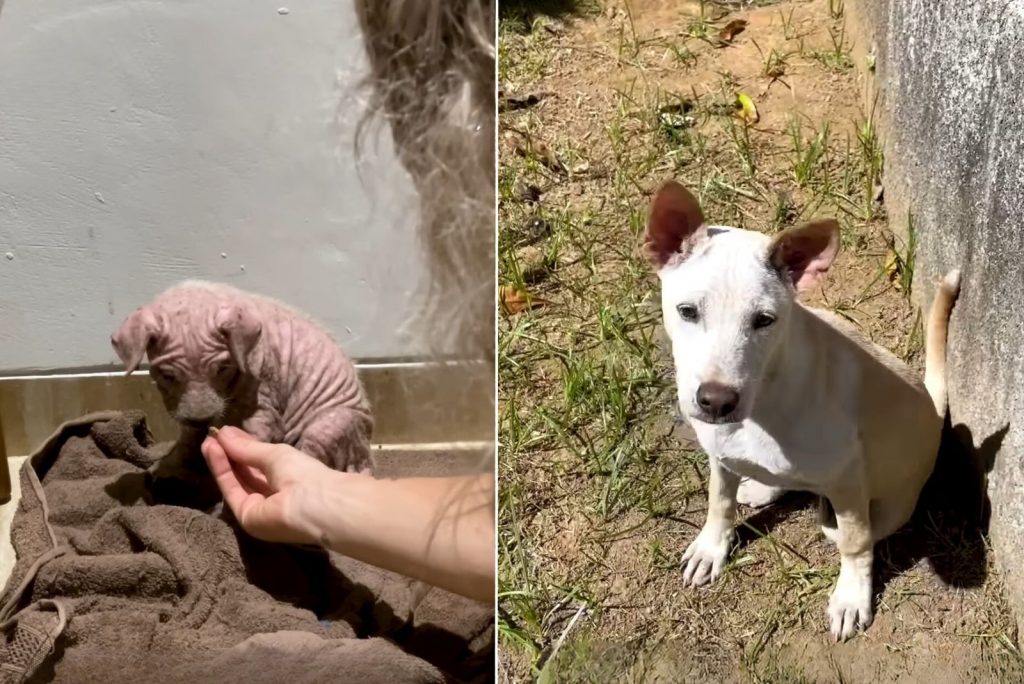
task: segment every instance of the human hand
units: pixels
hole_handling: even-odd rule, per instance
[[[287,445],[261,442],[238,428],[226,427],[204,440],[201,450],[227,505],[241,525],[249,534],[264,541],[294,543],[320,543],[319,535],[306,511],[322,502],[324,488],[334,472],[321,462]]]

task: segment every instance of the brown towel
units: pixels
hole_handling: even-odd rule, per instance
[[[190,508],[154,503],[144,470],[167,445],[154,445],[141,412],[92,414],[62,426],[28,461],[20,474],[23,494],[11,530],[18,561],[0,600],[0,684],[41,680],[76,684],[136,682],[167,683],[245,681],[254,684],[307,684],[342,681],[385,682],[482,682],[493,680],[493,609],[433,588],[420,600],[421,584],[334,554],[257,541],[221,519]]]

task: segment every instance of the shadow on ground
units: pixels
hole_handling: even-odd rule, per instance
[[[925,557],[939,579],[949,586],[968,589],[982,586],[987,578],[987,546],[985,537],[988,531],[990,505],[986,490],[986,479],[994,464],[995,458],[1010,427],[1008,423],[976,445],[972,431],[965,425],[950,426],[948,419],[935,469],[923,492],[911,523],[878,546],[879,572],[881,586]]]

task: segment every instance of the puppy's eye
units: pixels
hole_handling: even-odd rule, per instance
[[[777,320],[773,314],[766,312],[758,312],[753,319],[753,327],[756,329],[762,329],[770,326]]]
[[[697,322],[699,315],[697,307],[691,304],[681,304],[677,306],[677,310],[680,316],[684,321],[691,322]]]
[[[154,370],[158,380],[168,383],[173,383],[176,379],[176,375],[174,371],[168,368],[156,367]]]
[[[235,369],[234,365],[227,361],[223,361],[214,367],[214,372],[217,378],[221,380],[228,380],[233,376]]]

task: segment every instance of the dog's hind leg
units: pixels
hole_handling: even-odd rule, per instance
[[[782,488],[769,486],[749,478],[742,478],[737,493],[737,503],[754,508],[760,508],[775,502],[785,494],[786,490]]]
[[[822,532],[826,539],[838,545],[839,536],[835,512],[827,497],[822,496],[818,498],[818,517]]]
[[[878,499],[873,501],[871,507],[872,535],[875,543],[879,542],[897,531],[909,521],[916,507],[918,496],[909,497],[905,496],[886,499]]]
[[[296,447],[300,450],[318,459],[334,469],[342,471],[370,473],[372,469],[370,440],[374,423],[368,412],[355,408],[337,406],[320,413],[306,425]]]

